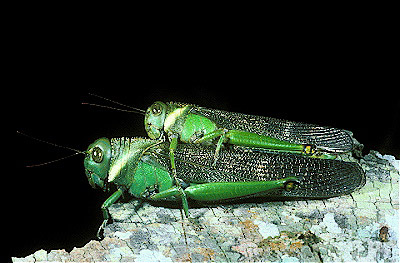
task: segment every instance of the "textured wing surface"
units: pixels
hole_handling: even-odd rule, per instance
[[[246,131],[275,138],[277,139],[299,144],[312,144],[325,151],[337,153],[344,152],[348,152],[352,150],[353,146],[352,138],[346,131],[334,128],[283,120],[269,117],[267,117],[237,113],[194,106],[191,110],[191,113],[202,115],[214,121],[218,126],[229,129],[233,129]]]
[[[250,151],[242,147],[233,147],[236,149],[224,149],[221,153],[215,165],[213,165],[214,155],[215,148],[190,144],[180,144],[175,153],[175,160],[178,178],[190,183],[221,182],[252,181],[265,181],[281,179],[287,177],[294,176],[298,178],[299,184],[295,190],[289,191],[280,190],[272,196],[295,198],[324,198],[348,194],[361,187],[365,184],[365,174],[359,165],[355,163],[333,160],[309,158],[298,155],[286,153],[262,153]],[[168,158],[158,158],[165,162],[164,166],[169,167]],[[166,147],[164,154],[167,156],[168,152]],[[267,193],[265,196],[272,195]]]

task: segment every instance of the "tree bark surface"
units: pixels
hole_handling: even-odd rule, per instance
[[[190,209],[193,221],[183,220],[179,209],[159,207],[146,203],[136,212],[134,208],[134,202],[114,204],[109,210],[114,221],[105,228],[103,241],[92,240],[83,247],[74,249],[69,253],[64,250],[38,251],[24,258],[13,258],[13,262],[26,261],[129,261],[137,262],[206,261],[231,262],[244,261],[248,262],[259,261],[292,262],[341,262],[345,261],[372,262],[399,262],[398,240],[399,236],[399,161],[390,156],[383,156],[376,152],[372,152],[358,161],[366,173],[367,183],[363,188],[349,195],[323,200],[230,204]]]

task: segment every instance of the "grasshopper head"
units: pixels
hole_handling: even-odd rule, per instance
[[[151,139],[156,139],[160,138],[163,132],[164,125],[165,119],[167,115],[167,105],[162,102],[158,101],[154,103],[147,109],[147,110],[145,114],[145,128],[148,135]]]
[[[85,172],[90,184],[93,188],[99,187],[104,189],[110,166],[111,154],[111,145],[109,139],[105,138],[102,138],[97,140],[88,147],[84,161]]]

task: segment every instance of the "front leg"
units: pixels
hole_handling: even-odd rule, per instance
[[[100,239],[101,233],[104,229],[110,217],[109,214],[108,208],[118,200],[122,195],[123,191],[120,189],[119,189],[111,195],[102,205],[101,208],[103,212],[103,222],[99,228],[97,232],[97,238]]]
[[[169,136],[170,142],[169,150],[169,154],[171,165],[171,169],[173,177],[175,181],[177,191],[178,191],[180,196],[181,196],[183,207],[186,217],[189,217],[188,210],[188,204],[187,200],[186,195],[179,183],[179,181],[177,177],[175,162],[174,155],[174,151],[176,150],[178,142],[178,137],[180,137],[176,134],[172,134],[174,135]]]

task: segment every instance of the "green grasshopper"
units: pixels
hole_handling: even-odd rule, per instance
[[[176,168],[174,155],[178,142],[200,144],[212,144],[216,140],[216,149],[214,155],[214,166],[217,160],[223,144],[228,144],[272,151],[295,153],[311,157],[326,159],[335,159],[337,153],[350,152],[353,147],[352,137],[346,132],[339,129],[295,122],[266,117],[231,112],[201,107],[189,104],[175,103],[171,102],[167,103],[157,101],[146,110],[144,123],[146,132],[151,139],[162,139],[167,136],[170,142],[169,151],[171,166],[174,176],[176,176]]]
[[[146,111],[129,106],[91,93],[91,95],[131,109],[145,115],[144,123],[146,132],[151,139],[163,139],[167,137],[170,142],[170,151],[171,165],[174,169],[174,151],[178,142],[201,144],[216,144],[215,159],[216,160],[223,144],[229,144],[271,151],[295,153],[311,157],[326,159],[335,159],[337,154],[348,152],[353,150],[353,141],[350,135],[345,131],[340,129],[296,122],[267,117],[232,112],[202,107],[190,104],[168,102],[166,103],[158,101],[152,104]],[[83,103],[123,111],[127,110],[94,104]]]
[[[308,156],[334,160],[335,154],[352,151],[353,145],[352,139],[348,133],[339,129],[295,122],[260,116],[243,114],[179,103],[165,103],[158,101],[151,105],[145,113],[145,128],[150,138],[155,139],[161,138],[165,133],[170,141],[171,158],[173,161],[173,152],[178,142],[191,143],[210,143],[217,139],[215,155],[216,160],[223,143],[255,148],[261,148],[274,151],[281,151],[302,154]]]
[[[182,200],[183,209],[187,218],[189,208],[188,199],[204,202],[215,202],[254,197],[262,197],[267,199],[313,199],[326,198],[348,194],[365,184],[365,174],[358,164],[336,160],[309,158],[299,155],[287,153],[262,153],[243,147],[237,146],[231,147],[221,152],[217,163],[214,163],[215,147],[205,145],[187,144],[180,144],[176,146],[174,155],[177,169],[175,177],[170,166],[170,143],[158,140],[122,137],[109,139],[103,138],[97,140],[89,146],[85,154],[84,164],[86,175],[91,186],[107,190],[112,183],[118,188],[102,205],[104,220],[98,233],[104,228],[109,219],[108,208],[124,194],[140,199],[177,201]]]

